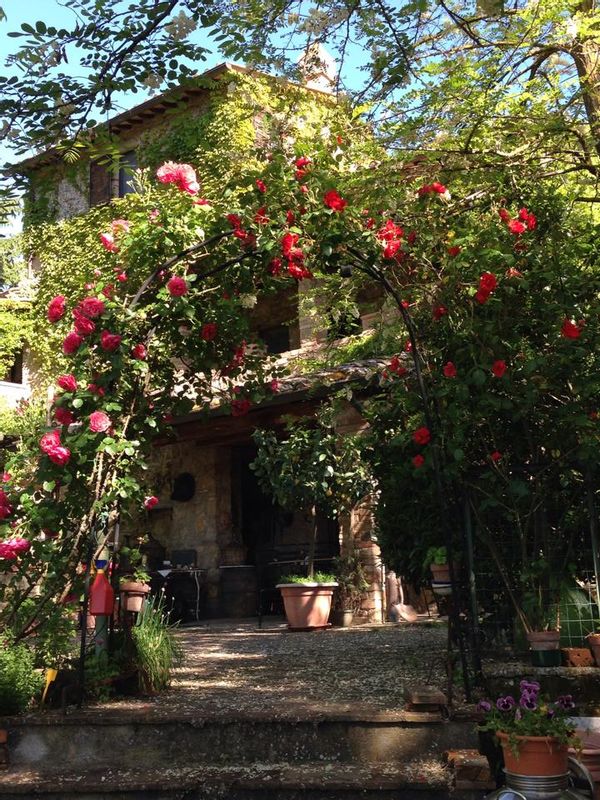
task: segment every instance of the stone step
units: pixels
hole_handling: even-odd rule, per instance
[[[12,767],[24,769],[51,770],[61,763],[68,764],[70,769],[83,771],[109,767],[168,768],[171,763],[205,764],[286,763],[292,764],[317,761],[343,765],[380,762],[401,764],[419,758],[439,758],[445,750],[472,747],[476,744],[473,722],[466,720],[442,721],[438,718],[408,719],[403,716],[379,714],[370,718],[334,715],[306,720],[275,718],[271,716],[216,715],[203,718],[175,716],[146,717],[125,712],[109,715],[86,710],[65,716],[57,712],[32,715],[7,720],[9,761]]]
[[[0,774],[0,799],[5,800],[39,799],[44,800],[177,800],[296,800],[399,800],[480,800],[483,793],[470,791],[459,792],[450,789],[451,772],[438,761],[419,759],[412,762],[351,765],[329,764],[310,762],[300,765],[259,763],[233,766],[220,765],[182,766],[175,764],[163,769],[119,769],[87,770],[83,772],[38,771],[31,769],[13,769]]]

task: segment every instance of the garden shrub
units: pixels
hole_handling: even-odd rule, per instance
[[[0,640],[0,715],[12,715],[26,711],[36,694],[41,690],[43,682],[42,675],[34,669],[34,656],[30,649],[24,644],[16,644],[4,635]]]

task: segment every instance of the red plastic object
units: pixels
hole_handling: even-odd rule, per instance
[[[99,570],[90,589],[89,604],[89,614],[96,616],[101,615],[111,616],[113,612],[114,602],[114,592],[103,570]]]

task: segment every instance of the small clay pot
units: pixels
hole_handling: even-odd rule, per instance
[[[529,645],[531,650],[544,651],[559,650],[560,644],[560,632],[557,630],[548,630],[544,631],[533,631],[526,634]]]
[[[150,593],[150,586],[145,583],[137,581],[125,581],[120,583],[121,601],[121,606],[123,610],[136,613],[140,612],[147,595]]]
[[[449,564],[431,564],[430,567],[431,572],[433,581],[441,583],[450,583],[450,569]]]

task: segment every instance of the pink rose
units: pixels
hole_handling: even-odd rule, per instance
[[[102,315],[105,311],[105,304],[101,299],[94,297],[85,297],[78,305],[78,310],[87,317],[91,319],[94,319]]]
[[[172,296],[177,297],[182,296],[186,294],[188,290],[187,284],[185,280],[179,276],[173,276],[167,283],[167,288],[169,292]]]
[[[71,355],[75,353],[80,347],[84,340],[77,332],[71,330],[63,340],[63,352],[67,355]]]
[[[65,426],[71,425],[75,421],[75,417],[71,411],[63,407],[56,407],[54,411],[54,416],[58,423]]]
[[[0,480],[4,483],[8,483],[11,479],[11,474],[5,471],[0,477]]]
[[[122,340],[122,336],[117,334],[113,334],[107,331],[103,331],[101,334],[100,341],[101,347],[104,351],[109,352],[113,352],[118,349]]]
[[[49,451],[47,454],[50,460],[55,464],[59,466],[65,466],[69,461],[71,455],[70,450],[66,447],[62,446],[58,446]]]
[[[115,253],[118,252],[119,248],[115,241],[114,235],[109,232],[104,232],[99,234],[101,243],[105,249],[109,252]]]
[[[57,381],[57,385],[65,391],[70,392],[75,392],[77,389],[77,381],[74,375],[70,374],[60,375]]]
[[[60,295],[54,297],[50,302],[47,309],[47,319],[52,323],[56,323],[64,316],[66,309],[66,298]]]
[[[144,502],[144,506],[147,510],[151,510],[152,509],[159,503],[159,499],[155,496],[149,496],[145,498]]]
[[[106,413],[102,411],[94,411],[89,418],[89,428],[92,432],[99,433],[107,431],[110,427],[112,423],[110,419]]]
[[[49,451],[61,445],[60,438],[60,433],[56,430],[52,430],[41,437],[39,444],[40,444],[40,448],[44,453],[48,454]]]
[[[31,547],[31,543],[27,540],[21,537],[15,537],[8,540],[6,540],[4,544],[9,545],[18,556],[28,551]]]
[[[140,360],[146,360],[147,356],[147,349],[142,343],[135,345],[132,349],[131,353],[133,358]]]
[[[184,191],[192,195],[198,194],[200,188],[195,171],[191,165],[187,164],[178,164],[174,162],[167,162],[158,168],[156,175],[160,183],[172,183],[176,185],[179,190]]]
[[[111,223],[112,234],[116,235],[122,232],[126,233],[130,230],[131,224],[129,221],[121,219],[115,219]]]

